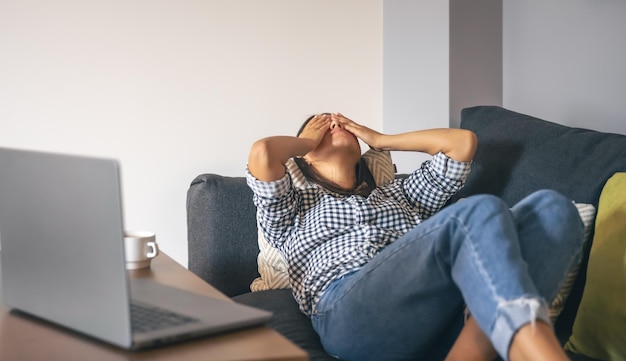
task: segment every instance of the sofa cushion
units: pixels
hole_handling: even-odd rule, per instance
[[[561,285],[557,294],[550,304],[549,313],[550,318],[553,323],[556,322],[557,318],[563,310],[566,301],[570,294],[581,267],[582,259],[580,262],[573,265],[566,275]],[[584,226],[583,241],[583,249],[591,240],[591,236],[595,220],[596,210],[594,206],[589,204],[583,204],[577,203],[576,206]]]
[[[624,333],[626,329],[626,253],[626,173],[617,173],[607,183],[602,192],[596,223],[596,231],[591,250],[587,272],[587,280],[579,309],[573,327],[573,333],[566,345],[566,349],[574,352],[601,359],[626,361],[626,342],[624,342]]]
[[[452,198],[451,202],[475,194],[485,193],[497,195],[504,199],[508,204],[513,205],[527,195],[539,189],[555,189],[578,203],[588,203],[597,208],[601,190],[606,182],[614,173],[626,171],[626,135],[604,133],[586,129],[568,127],[495,106],[478,106],[463,109],[461,127],[473,131],[477,136],[479,142],[472,169],[464,189]],[[557,321],[556,330],[560,337],[569,336],[584,285],[589,247],[585,249],[581,269],[563,310]],[[593,118],[588,123],[593,125]]]
[[[362,156],[374,178],[376,185],[380,186],[393,180],[396,172],[396,168],[392,160],[390,151],[380,151],[369,149]]]

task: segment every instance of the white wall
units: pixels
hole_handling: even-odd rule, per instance
[[[187,265],[185,201],[188,185],[197,174],[208,172],[237,176],[243,175],[249,146],[255,139],[272,134],[293,134],[308,114],[325,111],[338,111],[376,129],[382,128],[382,0],[118,0],[96,1],[68,0],[3,0],[0,4],[0,146],[16,147],[118,158],[122,164],[126,228],[154,230],[163,250],[182,264]]]
[[[626,21],[626,2],[621,0],[504,0],[503,60],[504,106],[513,110],[567,125],[617,133],[626,134]]]
[[[408,0],[383,0],[383,7],[383,132],[391,134],[429,128],[448,127],[449,123],[449,1],[433,0],[414,1]],[[409,152],[393,152],[393,159],[400,173],[408,173],[415,169],[417,165],[430,157],[422,154]]]
[[[181,263],[187,265],[185,203],[187,187],[196,175],[207,172],[242,176],[250,144],[257,138],[277,133],[292,134],[308,114],[324,111],[339,111],[371,127],[391,133],[447,125],[450,117],[450,27],[451,1],[369,0],[149,0],[88,2],[76,0],[4,0],[0,2],[0,146],[39,149],[118,158],[122,164],[127,229],[154,229],[163,249]],[[620,0],[537,0],[521,1],[503,0],[503,106],[567,125],[625,133],[626,43],[621,39],[626,32],[626,3]],[[401,172],[411,171],[421,159],[414,154],[393,154]]]
[[[459,127],[461,109],[478,104],[502,105],[502,0],[477,0],[469,2],[465,0],[431,0],[421,1],[399,0],[383,0],[383,130],[389,134],[429,128]],[[393,157],[400,173],[407,173],[415,169],[416,165],[430,157],[425,154],[394,152]]]

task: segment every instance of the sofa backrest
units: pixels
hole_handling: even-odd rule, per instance
[[[453,201],[472,194],[486,193],[498,195],[511,205],[537,189],[549,188],[559,191],[579,203],[588,203],[597,206],[601,190],[607,180],[616,172],[626,170],[626,135],[604,133],[586,129],[568,127],[515,112],[497,106],[480,106],[463,109],[461,127],[476,132],[479,143],[473,166],[465,188],[454,197]]]
[[[479,142],[472,169],[464,189],[454,196],[451,202],[475,194],[485,193],[497,195],[512,205],[527,195],[537,190],[547,188],[556,190],[568,196],[575,202],[593,204],[597,210],[600,194],[605,183],[614,173],[626,171],[626,135],[604,133],[586,129],[568,127],[494,106],[480,106],[463,109],[461,127],[473,131],[477,136]],[[567,334],[573,323],[584,286],[589,251],[591,244],[585,249],[581,270],[556,326],[560,334]],[[593,125],[593,119],[588,122]]]

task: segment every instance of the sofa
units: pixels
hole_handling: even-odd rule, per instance
[[[477,135],[479,143],[472,170],[465,186],[449,203],[471,195],[485,193],[497,195],[512,205],[533,191],[546,188],[554,189],[568,196],[577,203],[591,204],[597,209],[601,192],[608,179],[617,172],[626,172],[626,136],[565,126],[495,106],[477,106],[462,110],[461,128],[472,130]],[[325,352],[307,317],[300,313],[289,289],[273,289],[251,292],[250,285],[259,275],[257,260],[259,250],[255,208],[252,202],[252,193],[246,184],[245,176],[231,177],[208,173],[197,176],[191,183],[187,195],[188,247],[188,269],[236,301],[274,312],[269,325],[308,353],[311,360],[333,360]],[[586,283],[586,269],[592,242],[588,242],[583,249],[583,260],[565,304],[555,323],[555,329],[560,340],[565,344],[570,336]],[[593,358],[568,351],[573,360],[593,360]]]

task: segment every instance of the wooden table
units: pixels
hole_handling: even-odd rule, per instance
[[[284,360],[303,361],[308,360],[307,354],[275,331],[265,326],[257,327],[173,345],[161,348],[142,351],[126,351],[75,333],[51,324],[36,320],[22,314],[8,311],[5,306],[0,304],[0,360],[61,360],[65,361],[82,360],[120,361],[125,360],[181,360]],[[149,278],[161,283],[177,287],[208,296],[228,298],[162,252],[152,262],[151,268],[147,269],[129,271],[130,277]]]

